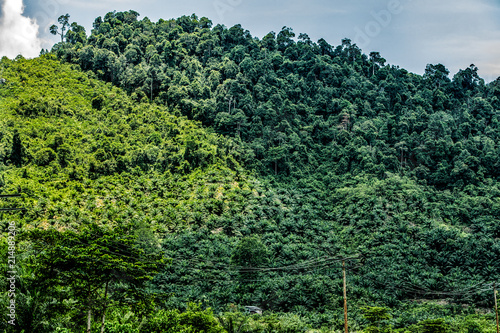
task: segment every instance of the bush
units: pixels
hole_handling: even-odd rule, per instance
[[[202,310],[200,304],[190,303],[187,310],[181,314],[178,310],[162,310],[156,313],[153,317],[149,318],[145,325],[142,327],[140,332],[149,333],[176,333],[181,332],[188,333],[222,333],[226,331],[223,328],[218,322],[210,308]]]
[[[417,328],[417,332],[422,333],[445,333],[449,332],[449,326],[446,324],[444,319],[428,319],[418,323],[416,326]]]
[[[55,152],[50,148],[43,148],[37,152],[34,157],[35,159],[35,163],[40,166],[45,166],[49,164],[57,158],[57,156]]]
[[[389,313],[389,309],[385,307],[363,307],[362,310],[364,318],[369,322],[369,326],[363,331],[366,333],[381,333],[392,332],[392,327],[386,322],[392,317]]]

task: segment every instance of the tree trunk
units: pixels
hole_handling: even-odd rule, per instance
[[[106,281],[105,291],[104,300],[104,305],[102,318],[101,333],[104,333],[105,321],[105,315],[107,307],[107,295],[108,289],[109,281],[110,280]]]
[[[90,295],[89,297],[88,304],[88,308],[87,325],[87,333],[91,333],[91,318],[92,314],[91,310]]]

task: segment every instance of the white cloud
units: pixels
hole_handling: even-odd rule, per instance
[[[6,56],[10,58],[13,58],[20,54],[27,58],[35,57],[39,55],[41,48],[41,41],[38,36],[38,26],[35,21],[27,17],[23,16],[24,7],[23,4],[23,0],[3,0],[2,11],[2,16],[0,19],[0,56]]]

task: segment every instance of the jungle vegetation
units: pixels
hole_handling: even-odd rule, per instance
[[[343,327],[342,258],[347,265],[349,323],[353,332],[494,332],[493,289],[500,276],[500,78],[486,84],[473,64],[451,76],[444,64],[429,64],[421,76],[390,64],[376,51],[366,55],[348,38],[336,47],[287,27],[258,39],[238,25],[228,28],[195,15],[153,22],[134,11],[109,13],[95,20],[90,34],[64,14],[52,29],[62,40],[33,60],[1,58],[0,69],[0,187],[2,194],[21,193],[19,198],[1,199],[2,207],[23,207],[27,210],[2,213],[2,258],[8,257],[7,228],[12,220],[16,225],[16,329],[32,332],[270,332],[340,331]],[[264,316],[243,314],[247,304],[264,308]],[[8,281],[1,279],[0,290],[8,290]],[[9,271],[6,260],[1,261],[3,273]],[[0,330],[12,329],[2,321]],[[2,307],[10,300],[4,296]]]

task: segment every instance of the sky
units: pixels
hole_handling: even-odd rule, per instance
[[[107,0],[0,0],[0,56],[15,57],[18,53],[28,58],[38,56],[42,47],[49,49],[59,38],[49,34],[49,26],[56,23],[58,16],[69,13],[71,22],[76,22],[86,28],[89,34],[95,18],[113,10],[122,11],[133,9],[141,14],[140,19],[146,17],[153,21],[173,18],[194,13],[200,17],[205,16],[212,20],[214,25],[219,23],[229,27],[239,23],[254,36],[261,38],[270,31],[279,32],[284,26],[291,27],[296,34],[306,33],[315,41],[322,38],[334,46],[340,44],[343,38],[351,38],[366,54],[376,50],[390,63],[422,75],[427,64],[442,63],[449,69],[452,75],[474,63],[478,67],[480,76],[488,82],[500,77],[500,0],[276,0]]]

